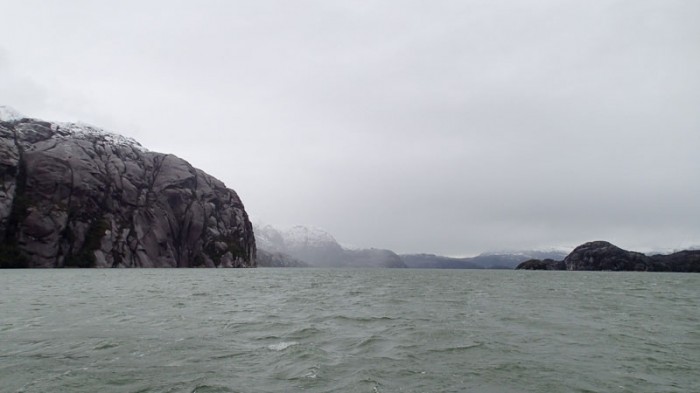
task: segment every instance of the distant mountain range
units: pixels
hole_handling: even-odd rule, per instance
[[[276,228],[269,225],[254,225],[254,230],[258,252],[258,264],[262,267],[301,267],[305,266],[322,267],[364,267],[403,268],[407,267],[399,256],[390,250],[378,249],[362,249],[354,250],[343,248],[331,234],[319,228],[300,226],[283,229]]]
[[[522,262],[532,259],[563,259],[568,253],[564,251],[552,250],[550,251],[521,251],[490,253],[484,253],[474,257],[454,258],[430,254],[408,254],[400,255],[406,265],[411,268],[455,269],[513,269]]]
[[[341,246],[332,235],[323,229],[298,225],[290,228],[282,229],[267,225],[254,225],[254,230],[258,252],[258,265],[262,267],[303,267],[307,266],[324,267],[369,267],[402,268],[461,269],[513,269],[521,262],[532,259],[563,259],[568,253],[564,251],[528,251],[485,253],[474,257],[457,258],[428,254],[411,254],[397,255],[394,251],[383,249],[348,249]]]

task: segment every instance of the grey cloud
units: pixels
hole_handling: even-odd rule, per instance
[[[0,34],[13,39],[0,42],[0,100],[39,117],[89,121],[134,136],[151,149],[175,153],[225,181],[239,192],[252,217],[280,225],[307,224],[325,227],[341,241],[361,246],[465,255],[489,249],[570,245],[605,237],[631,249],[700,244],[697,174],[700,170],[696,150],[700,143],[700,52],[698,48],[700,3],[681,1],[443,1],[357,2],[336,1],[188,2],[8,2]]]
[[[7,103],[12,103],[13,106],[24,111],[36,112],[42,109],[47,100],[47,91],[28,76],[17,72],[13,67],[6,50],[0,46],[0,102]]]

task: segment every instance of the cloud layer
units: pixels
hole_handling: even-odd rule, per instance
[[[700,160],[696,152],[700,144],[700,25],[695,22],[700,3],[687,1],[457,1],[352,2],[348,1],[204,1],[126,1],[110,3],[77,0],[58,3],[46,1],[3,1],[0,48],[0,102],[33,116],[56,120],[83,120],[135,137],[148,149],[174,153],[220,178],[239,192],[252,218],[280,225],[309,224],[326,228],[342,242],[399,251],[467,255],[491,249],[572,246],[589,240],[606,239],[630,249],[677,248],[700,243]]]

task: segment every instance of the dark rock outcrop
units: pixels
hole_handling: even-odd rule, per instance
[[[642,253],[624,250],[608,242],[602,241],[594,241],[578,246],[562,261],[556,261],[549,259],[541,260],[535,259],[524,262],[518,265],[517,269],[530,270],[564,270],[587,271],[645,271],[668,272],[700,272],[700,250],[686,251],[677,252],[669,255],[660,255],[648,256]]]
[[[641,253],[624,250],[608,242],[602,241],[594,241],[576,247],[563,261],[567,270],[586,270],[633,271],[654,271],[654,264],[652,259]]]
[[[700,273],[700,250],[687,250],[665,255],[654,255],[650,257],[654,262],[657,271],[680,272],[693,272]]]
[[[515,269],[530,270],[565,270],[565,265],[563,261],[557,261],[550,259],[538,260],[540,259],[531,259],[521,263]]]
[[[135,141],[85,125],[51,123],[32,119],[0,118],[0,267],[255,267],[256,249],[252,226],[237,194],[221,182],[176,156],[146,151]]]

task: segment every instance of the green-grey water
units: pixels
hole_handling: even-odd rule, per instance
[[[700,274],[682,274],[444,270],[202,269],[132,270],[0,270],[0,392],[525,392],[698,392],[700,388]]]

